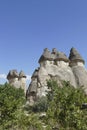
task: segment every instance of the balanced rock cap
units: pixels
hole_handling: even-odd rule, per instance
[[[51,52],[46,48],[45,48],[43,53],[38,62],[40,63],[45,60],[49,60],[49,61],[53,60],[52,55],[51,57]]]
[[[57,49],[55,48],[53,48],[51,54],[51,59],[55,60],[58,53]]]
[[[31,78],[37,77],[38,75],[38,69],[34,69],[36,70],[34,71]]]
[[[79,61],[85,63],[84,59],[82,57],[75,48],[71,48],[69,58],[71,62],[73,61],[76,62],[74,61]]]
[[[55,60],[58,61],[62,61],[69,62],[69,60],[66,55],[62,52],[58,52],[58,53]]]
[[[17,78],[20,76],[19,75],[17,71],[18,70],[10,70],[7,76],[7,79],[14,78],[18,77]]]
[[[19,78],[23,78],[22,77],[26,78],[26,76],[23,71],[20,71],[19,76]]]
[[[53,48],[52,50],[52,54],[57,54],[58,52],[56,48]]]

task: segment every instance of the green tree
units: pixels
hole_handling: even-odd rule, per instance
[[[43,96],[42,97],[38,99],[32,107],[32,111],[35,112],[46,112],[48,107],[47,100],[47,98]]]
[[[6,83],[7,84],[1,85],[0,86],[0,129],[3,130],[39,130],[43,129],[41,121],[39,120],[39,116],[33,113],[31,113],[27,114],[27,110],[26,112],[24,108],[25,104],[25,98],[24,91],[20,88],[16,88]]]
[[[50,130],[54,129],[65,130],[87,130],[87,110],[85,109],[81,109],[83,103],[87,103],[87,97],[84,92],[82,88],[83,87],[79,87],[75,88],[72,86],[71,86],[69,82],[65,82],[64,80],[63,85],[63,87],[60,87],[57,83],[56,81],[48,81],[48,88],[50,88],[50,90],[47,95],[48,102],[49,106],[46,114],[45,123],[45,124],[50,127],[49,128]]]
[[[34,113],[31,113],[27,115],[22,112],[18,120],[18,124],[16,128],[16,130],[43,130],[42,123],[40,119],[39,120],[39,115]]]
[[[17,89],[14,87],[6,83],[6,84],[0,86],[0,126],[2,126],[4,130],[4,127],[8,129],[8,127],[12,127],[10,126],[16,122],[16,116],[18,111],[20,111],[20,109],[24,103],[25,99],[23,90],[21,88]]]

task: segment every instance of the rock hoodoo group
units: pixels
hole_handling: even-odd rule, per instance
[[[48,89],[47,86],[47,80],[53,79],[56,80],[61,86],[61,81],[69,81],[74,87],[83,86],[86,93],[87,93],[87,71],[84,65],[85,63],[84,59],[81,56],[75,48],[71,48],[70,53],[68,58],[63,52],[61,52],[57,51],[54,47],[51,52],[46,48],[45,48],[43,53],[40,58],[38,62],[40,63],[39,67],[35,69],[34,73],[32,74],[31,81],[28,88],[26,92],[27,97],[27,101],[28,100],[33,103],[36,100],[41,97],[46,95]],[[25,92],[26,88],[26,77],[23,71],[21,71],[18,75],[17,71],[13,70],[12,71],[11,70],[7,76],[7,80],[8,79],[10,84],[20,87],[21,86],[22,86]]]
[[[17,72],[17,70],[10,70],[7,76],[7,78],[9,82],[9,84],[17,88],[20,88],[21,87],[24,91],[26,94],[26,76],[23,71],[20,71],[20,73]]]
[[[31,78],[31,82],[28,88],[27,92],[27,96],[31,102],[35,101],[38,97],[45,96],[47,91],[47,80],[52,79],[56,80],[60,85],[61,83],[61,81],[66,80],[64,81],[69,81],[74,87],[83,86],[84,86],[86,93],[87,87],[87,78],[86,80],[87,75],[87,71],[84,66],[85,62],[81,56],[75,48],[71,48],[69,56],[69,58],[62,52],[57,51],[54,47],[52,50],[52,52],[51,52],[46,48],[38,61],[40,65],[41,66],[36,69],[35,70]]]

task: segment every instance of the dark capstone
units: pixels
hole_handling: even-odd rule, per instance
[[[57,56],[56,54],[56,59],[54,60],[58,61],[62,61],[69,62],[69,60],[66,55],[62,52],[58,52]]]
[[[19,78],[23,78],[22,77],[26,78],[26,76],[23,71],[20,71],[19,76]]]
[[[59,52],[55,49],[57,48],[53,48],[52,50],[52,54],[57,54]]]
[[[85,62],[81,56],[75,48],[71,48],[69,57],[70,61],[75,61],[73,62],[78,61],[85,63]]]
[[[45,60],[50,60],[48,61],[56,60],[61,61],[62,60],[66,62],[69,62],[69,60],[65,54],[61,52],[59,52],[55,49],[57,48],[53,48],[52,50],[52,54],[47,48],[45,48],[43,53],[38,62],[40,63]]]
[[[19,77],[19,75],[17,71],[18,70],[10,70],[7,76],[7,79]]]
[[[51,52],[46,48],[45,48],[43,53],[38,62],[40,63],[45,60],[50,60],[50,61],[55,59],[52,58],[54,58],[51,54]]]
[[[37,78],[38,76],[38,69],[34,69],[36,70],[34,71],[31,78]]]

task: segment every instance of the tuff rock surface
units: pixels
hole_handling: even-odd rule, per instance
[[[31,78],[31,82],[28,88],[27,93],[27,99],[32,103],[39,98],[46,95],[48,89],[47,88],[47,80],[51,79],[55,79],[61,86],[61,81],[66,80],[64,81],[69,81],[74,87],[83,86],[84,86],[86,94],[87,92],[87,71],[84,66],[85,62],[81,56],[75,48],[71,48],[69,56],[69,58],[62,52],[57,51],[54,47],[52,50],[52,52],[51,52],[46,48],[45,48],[43,53],[38,61],[40,65],[41,66],[36,69],[35,70]]]
[[[26,94],[26,76],[23,71],[20,71],[20,73],[17,72],[17,70],[10,70],[7,76],[7,77],[9,84],[17,88],[20,88],[21,87],[24,91]]]

